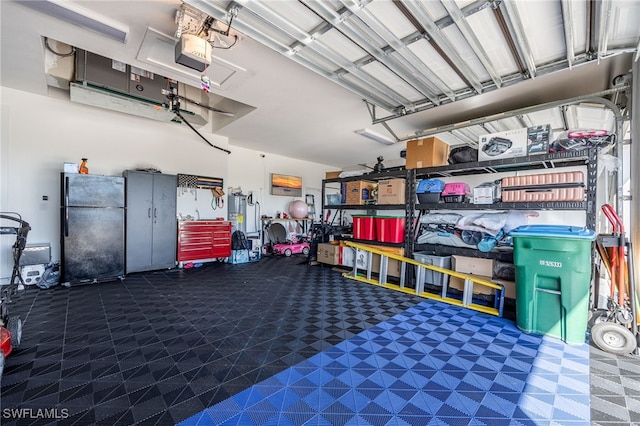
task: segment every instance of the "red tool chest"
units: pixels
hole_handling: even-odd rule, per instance
[[[195,260],[203,261],[229,257],[231,256],[231,232],[232,226],[230,221],[187,221],[178,223],[178,249],[177,258],[178,262],[197,261]]]

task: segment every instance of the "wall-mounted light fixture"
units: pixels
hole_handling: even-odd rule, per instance
[[[355,131],[355,133],[380,143],[388,145],[392,145],[396,143],[396,141],[384,135],[375,132],[369,129],[360,129]]]
[[[125,44],[128,35],[129,29],[125,26],[95,12],[64,0],[45,0],[43,1],[34,1],[24,2],[24,4],[43,13],[93,31],[116,40]]]

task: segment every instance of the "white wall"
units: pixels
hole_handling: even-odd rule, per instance
[[[33,227],[28,237],[28,243],[50,243],[52,248],[52,260],[60,260],[59,228],[60,176],[64,162],[80,162],[81,157],[87,157],[90,174],[121,176],[123,170],[141,167],[153,167],[170,174],[179,173],[224,178],[225,188],[241,186],[244,192],[255,191],[265,214],[274,214],[276,210],[285,211],[291,198],[270,196],[267,177],[271,172],[297,175],[303,177],[304,193],[314,190],[319,194],[321,181],[328,166],[299,161],[266,153],[264,158],[258,152],[230,146],[227,138],[207,133],[202,134],[213,144],[230,150],[232,155],[210,147],[184,124],[165,123],[73,103],[67,100],[41,96],[2,87],[0,93],[1,97],[0,164],[0,211],[16,211]],[[226,208],[215,211],[211,209],[211,192],[199,189],[197,201],[194,194],[178,194],[178,212],[195,215],[195,209],[199,210],[201,218],[226,217]],[[0,235],[0,280],[5,283],[11,272],[11,245],[16,240],[11,235]]]
[[[313,195],[316,206],[315,218],[319,220],[321,205],[321,182],[325,177],[325,172],[334,169],[330,166],[299,160],[295,160],[285,157],[262,152],[254,151],[237,147],[233,147],[229,160],[229,183],[235,188],[241,188],[243,194],[247,195],[252,191],[254,201],[259,202],[260,214],[256,212],[257,206],[247,208],[247,232],[256,231],[254,216],[258,218],[262,215],[274,217],[278,211],[288,213],[289,205],[296,200],[305,200],[305,195]],[[270,180],[273,173],[302,177],[302,197],[271,195]]]

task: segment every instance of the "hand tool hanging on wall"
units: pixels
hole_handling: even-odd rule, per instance
[[[224,191],[219,187],[214,187],[216,188],[211,188],[211,190],[213,197],[211,204],[212,209],[215,210],[218,208],[222,209],[224,206]]]

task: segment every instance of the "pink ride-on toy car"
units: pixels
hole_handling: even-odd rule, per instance
[[[309,255],[310,247],[308,242],[290,242],[288,243],[281,243],[273,245],[272,250],[273,254],[283,254],[287,257],[289,257],[293,254],[297,254],[301,253],[305,255]]]

